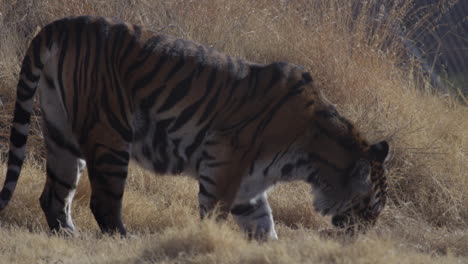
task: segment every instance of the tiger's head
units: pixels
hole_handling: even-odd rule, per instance
[[[389,144],[385,141],[380,142],[370,146],[369,151],[368,159],[362,159],[357,162],[349,175],[350,187],[354,192],[354,197],[350,200],[349,204],[338,211],[332,217],[332,224],[337,227],[345,228],[347,232],[353,234],[356,230],[360,231],[364,231],[368,228],[374,226],[378,217],[386,204],[386,199],[387,195],[386,190],[387,188],[385,163],[389,156]]]
[[[339,176],[320,173],[320,169],[316,170],[316,174],[309,176],[308,181],[314,186],[314,206],[317,211],[324,215],[331,215],[331,222],[335,227],[344,228],[348,234],[352,234],[356,231],[365,231],[369,228],[375,225],[377,219],[385,205],[387,196],[386,169],[385,163],[388,158],[389,146],[385,140],[369,146],[367,158],[360,158],[346,169]]]
[[[305,147],[301,152],[306,152],[311,165],[306,173],[306,180],[313,186],[314,199],[313,204],[315,209],[323,215],[330,215],[333,226],[345,228],[347,232],[352,233],[356,230],[364,231],[375,224],[377,219],[385,205],[387,196],[386,169],[386,163],[389,158],[390,146],[385,140],[371,145],[363,138],[353,124],[338,113],[334,106],[330,103],[320,94],[316,94],[316,102],[311,110],[312,116],[312,125],[307,128],[305,133],[308,134]]]

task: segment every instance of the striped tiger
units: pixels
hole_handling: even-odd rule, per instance
[[[310,184],[314,193],[313,207],[323,215],[331,215],[332,223],[338,227],[349,228],[358,223],[365,227],[373,225],[385,205],[386,193],[385,161],[390,147],[385,140],[371,145],[361,136],[354,126],[337,111],[314,86],[311,75],[300,66],[284,62],[257,64],[229,56],[191,41],[156,34],[139,26],[101,17],[80,16],[60,19],[45,26],[32,41],[22,63],[12,124],[7,174],[0,196],[0,210],[8,204],[16,187],[24,158],[34,94],[39,87],[44,136],[47,154],[45,187],[40,197],[40,204],[51,229],[73,232],[75,228],[71,216],[71,205],[81,173],[87,166],[91,187],[90,208],[102,232],[127,233],[121,218],[123,194],[130,160],[134,160],[143,167],[160,174],[190,174],[199,181],[199,212],[202,218],[218,207],[224,217],[231,213],[241,229],[256,239],[277,239],[271,209],[265,192],[276,183],[302,180]]]

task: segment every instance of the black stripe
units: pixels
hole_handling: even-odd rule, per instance
[[[106,149],[107,151],[111,152],[121,159],[125,160],[129,160],[130,156],[129,152],[124,150],[125,151],[120,151],[112,148],[108,146],[101,144],[97,144],[93,147],[95,147],[94,153],[98,152],[97,149],[100,148]]]
[[[209,114],[213,113],[213,111],[218,101],[218,98],[221,91],[221,87],[219,86],[218,86],[215,94],[210,100],[207,104],[205,110],[198,121],[197,124],[198,125],[202,124],[209,116]],[[211,87],[213,87],[215,80],[216,75],[214,71],[213,71],[210,76],[209,80],[207,84],[207,90],[211,91]]]
[[[172,169],[171,173],[174,174],[178,174],[182,172],[184,168],[184,160],[179,154],[179,145],[181,141],[181,139],[173,139],[172,142],[174,146],[173,151],[174,158],[175,156],[177,160],[175,165]]]
[[[33,49],[34,60],[34,64],[37,68],[42,69],[44,65],[42,63],[40,57],[41,39],[40,33],[39,35],[34,38],[31,45]]]
[[[122,50],[122,46],[124,42],[125,38],[125,34],[126,32],[128,37],[128,29],[126,25],[120,23],[112,26],[113,32],[114,32],[113,37],[112,39],[111,37],[111,44],[113,44],[111,54],[111,59],[113,66],[118,65],[117,63],[118,63],[116,59],[117,53]]]
[[[251,66],[250,67],[250,71],[247,92],[247,97],[249,97],[249,99],[253,97],[255,97],[256,93],[257,85],[259,77],[259,71],[258,66],[254,65],[253,65]]]
[[[232,125],[220,129],[220,132],[226,132],[230,130],[237,129],[239,130],[243,128],[249,124],[251,122],[257,119],[266,111],[269,106],[270,105],[265,105],[262,109],[255,114],[254,115],[250,115],[249,117],[238,122]]]
[[[12,122],[15,123],[23,125],[27,124],[31,121],[30,120],[31,113],[23,108],[18,102],[15,103],[14,118]]]
[[[78,84],[78,74],[79,64],[81,60],[81,46],[82,42],[81,35],[83,30],[83,26],[82,22],[83,18],[79,18],[76,22],[75,28],[76,30],[76,38],[75,43],[76,47],[75,48],[76,50],[75,63],[73,71],[73,85],[74,93],[73,100],[72,125],[75,129],[77,120],[76,116],[78,113],[78,109],[79,91],[80,87]]]
[[[98,28],[90,28],[89,32],[90,34],[89,39],[94,40],[95,42],[95,46],[91,45],[90,48],[93,49],[94,47],[94,62],[92,62],[92,66],[86,70],[91,72],[91,89],[91,93],[86,96],[90,96],[90,99],[94,97],[98,90],[97,88],[99,84],[100,74],[100,70],[101,54],[103,49],[102,44],[101,33],[100,33]],[[90,102],[93,100],[89,100]]]
[[[133,137],[133,142],[134,142],[143,138],[147,135],[150,130],[150,125],[151,125],[149,113],[148,111],[142,110],[144,111],[139,111],[140,115],[133,120],[133,126],[134,130]]]
[[[212,179],[207,176],[203,175],[201,175],[199,176],[200,180],[202,180],[214,186],[216,186],[216,182]]]
[[[167,130],[168,128],[174,120],[174,118],[169,118],[167,119],[161,120],[156,123],[155,126],[156,127],[153,138],[153,148],[156,149],[162,144],[165,144],[167,137]]]
[[[292,171],[294,167],[293,164],[287,163],[289,164],[284,165],[281,170],[281,173],[282,177],[285,177],[289,175]]]
[[[160,46],[161,42],[167,42],[167,37],[163,35],[158,35],[148,39],[144,44],[142,49],[141,49],[139,55],[138,53],[138,58],[142,58],[146,60],[146,57],[150,55],[156,51],[156,50],[162,46]]]
[[[183,99],[188,93],[190,89],[192,80],[195,72],[194,70],[189,76],[177,84],[171,92],[167,98],[164,104],[159,108],[157,112],[160,113],[168,110],[171,108]]]
[[[46,41],[47,43],[46,42],[47,49],[49,49],[50,50],[52,46],[52,24],[50,24],[46,26],[44,30],[45,34]]]
[[[156,128],[154,133],[152,145],[153,149],[157,149],[160,145],[165,144],[167,137],[167,130],[168,128],[174,120],[174,118],[169,118],[162,120],[158,121],[155,125]]]
[[[184,109],[178,116],[178,117],[172,127],[169,129],[169,133],[176,131],[189,121],[196,113],[197,111],[200,107],[204,100],[203,96],[201,99]]]
[[[212,168],[223,166],[228,164],[232,161],[229,160],[227,161],[220,161],[208,163],[206,163],[206,166]]]
[[[155,124],[156,129],[154,133],[152,141],[152,145],[153,149],[159,151],[160,157],[158,160],[154,159],[153,164],[154,170],[160,173],[166,173],[168,169],[169,162],[169,158],[166,151],[167,145],[167,130],[168,128],[174,120],[174,118],[170,118],[159,121]]]
[[[275,164],[276,161],[278,157],[281,152],[277,152],[271,161],[263,171],[264,176],[266,176],[267,175],[270,168],[273,164]]]
[[[348,132],[351,132],[353,129],[353,125],[346,119],[339,114],[334,107],[330,105],[327,110],[319,110],[315,112],[317,115],[322,117],[326,119],[336,118],[346,126],[348,130]]]
[[[228,98],[233,98],[233,96],[234,92],[241,82],[239,79],[236,79],[231,85]]]
[[[19,167],[17,172],[13,170],[8,170],[7,173],[5,180],[5,184],[12,182],[17,182],[19,177],[19,171],[22,169]]]
[[[103,96],[103,100],[101,101],[103,108],[106,111],[101,111],[104,113],[108,120],[109,125],[114,129],[125,142],[130,142],[133,138],[132,130],[129,124],[123,120],[120,119],[119,116],[114,113],[109,103],[108,97],[107,96]],[[105,88],[105,79],[103,79],[103,85]],[[103,89],[103,93],[106,93],[107,89]]]
[[[84,81],[87,85],[88,83],[88,75],[87,73],[91,71],[90,62],[90,53],[92,48],[91,45],[90,40],[92,39],[89,35],[90,33],[87,29],[85,37],[85,47],[84,62],[82,66],[82,67],[84,70]]]
[[[54,90],[55,89],[55,85],[53,80],[52,79],[49,75],[45,75],[44,73],[44,80],[45,80],[47,84],[47,88],[51,90]]]
[[[202,157],[200,158],[196,161],[196,166],[195,166],[197,173],[199,171],[201,164],[201,163],[204,159]]]
[[[206,133],[211,126],[211,124],[216,116],[217,115],[215,115],[204,128],[202,128],[196,136],[194,142],[186,148],[185,153],[188,159],[190,159],[191,156],[195,151],[201,144],[202,143],[204,138],[205,138]]]
[[[263,151],[264,147],[263,142],[258,149],[251,164],[249,172],[250,176],[252,174],[254,170],[255,164],[259,158],[261,154]]]
[[[140,66],[141,67],[148,58],[148,57],[157,52],[156,52],[160,45],[160,43],[166,40],[166,37],[162,35],[158,35],[149,39],[145,42],[138,55],[137,56],[138,60],[137,60],[131,65],[127,68],[123,79],[128,80],[133,71],[137,70]],[[121,62],[121,64],[126,64],[123,62]]]
[[[7,201],[11,199],[12,195],[11,191],[9,189],[3,188],[0,194],[0,199],[4,201]]]
[[[89,66],[91,45],[90,42],[90,32],[88,24],[89,24],[89,20],[84,20],[83,25],[84,23],[83,39],[83,53],[82,58],[80,58],[78,81],[78,87],[90,87],[92,91],[94,83],[89,82],[89,78],[92,77],[93,69]],[[86,128],[84,127],[89,126],[90,121],[91,123],[95,117],[95,114],[91,115],[88,115],[85,121],[81,125],[82,132]],[[92,100],[85,100],[85,103],[82,102],[82,106],[87,109],[92,109],[91,104]],[[75,131],[77,127],[78,119],[74,119],[72,122],[72,129]],[[84,133],[81,133],[79,140],[80,144],[87,136],[88,132]],[[78,98],[83,95],[83,91],[79,91],[79,93],[72,96]],[[89,98],[93,98],[92,92],[89,96]],[[75,106],[77,101],[74,101]],[[90,131],[89,129],[85,131]]]
[[[112,153],[106,153],[97,158],[95,163],[97,167],[98,166],[104,164],[114,165],[117,166],[127,166],[128,164],[128,158],[129,156],[127,152],[123,154],[116,151],[112,151]]]
[[[202,152],[202,157],[205,159],[209,160],[213,160],[216,158],[205,151]]]
[[[257,220],[265,217],[270,217],[270,214],[268,212],[264,212],[266,213],[263,213],[259,215],[254,217],[253,220]]]
[[[134,33],[132,37],[131,35],[131,39],[125,50],[121,56],[119,63],[119,68],[123,65],[127,57],[130,53],[130,52],[134,50],[135,48],[136,43],[140,40],[141,34],[141,27],[137,26],[138,25],[133,25],[134,31]],[[129,34],[130,34],[128,31],[126,32]]]
[[[307,177],[306,181],[309,183],[314,184],[314,185],[318,184],[317,176],[319,172],[318,168],[317,170],[312,171]]]
[[[125,91],[122,88],[120,84],[120,76],[116,75],[115,61],[115,57],[114,53],[110,54],[112,55],[106,54],[105,58],[107,74],[110,78],[111,83],[111,87],[115,93],[115,97],[118,101],[117,105],[119,106],[120,116],[123,120],[123,124],[130,124],[129,117],[126,112],[133,112],[130,110],[127,111],[127,108],[133,108],[133,102],[126,100],[128,96],[124,95]],[[115,52],[115,46],[121,42],[116,40],[112,48],[112,51]],[[107,47],[109,44],[109,40],[107,39]],[[109,59],[111,60],[109,63]]]
[[[24,135],[19,132],[15,127],[12,127],[11,130],[10,142],[13,143],[11,144],[17,148],[23,147],[26,143],[27,139],[27,135]]]
[[[103,173],[103,177],[108,177],[117,178],[123,180],[125,180],[127,178],[128,172],[126,171],[121,171],[119,172],[107,172]]]
[[[22,101],[26,101],[30,99],[34,96],[35,92],[35,88],[30,88],[21,78],[18,83],[17,91],[16,95],[17,95],[18,100]]]
[[[149,95],[144,97],[141,102],[141,105],[140,105],[143,110],[147,110],[152,107],[155,103],[157,99],[161,93],[166,87],[167,86],[163,86],[161,87],[153,90]]]
[[[213,145],[219,144],[219,142],[215,140],[206,140],[204,143],[204,145],[210,146]]]
[[[327,129],[317,122],[314,122],[314,126],[318,128],[321,132],[321,134],[333,139],[334,140],[347,150],[351,152],[355,151],[355,150],[360,148],[360,146],[359,141],[358,141],[354,138],[350,132],[352,131],[352,124],[350,124],[348,120],[344,125],[348,126],[348,131],[344,132],[344,131],[340,133],[337,135],[337,131],[333,132],[328,129]]]
[[[259,207],[263,205],[263,200],[258,200],[256,203],[252,204],[251,203],[238,205],[234,206],[231,210],[231,213],[234,215],[240,215],[245,217],[246,216],[250,215],[256,211]]]
[[[203,150],[201,157],[197,160],[196,165],[196,170],[198,171],[200,167],[202,161],[203,162],[205,160],[213,160],[216,158],[212,156],[211,155],[204,151]]]
[[[60,52],[57,71],[58,71],[58,79],[59,89],[61,96],[61,98],[65,104],[65,99],[66,99],[64,90],[63,77],[64,68],[63,68],[65,57],[68,51],[67,49],[68,43],[68,29],[67,31],[66,29],[62,31],[63,37],[62,36],[63,40],[61,47],[61,52]],[[66,105],[65,105],[65,109],[67,115],[68,117],[68,113]]]
[[[286,66],[286,63],[282,62],[277,62],[272,65],[273,69],[271,75],[272,75],[270,80],[269,82],[265,88],[267,90],[263,91],[266,92],[270,89],[281,79],[282,75],[283,68]]]
[[[135,81],[135,85],[133,86],[132,93],[135,94],[139,90],[145,87],[150,83],[156,78],[157,74],[166,63],[168,57],[166,54],[162,54],[152,70],[145,75],[141,78]],[[141,66],[145,65],[142,61]]]
[[[17,156],[16,155],[12,150],[9,151],[8,166],[13,165],[20,167],[22,166],[24,159]]]
[[[34,75],[32,72],[31,67],[32,67],[30,57],[27,55],[26,55],[23,61],[23,63],[21,69],[21,74],[24,74],[28,80],[34,83],[38,81],[39,80],[39,76]]]
[[[204,196],[212,199],[216,199],[216,196],[208,192],[205,187],[204,187],[202,183],[199,183],[199,194],[204,195]]]

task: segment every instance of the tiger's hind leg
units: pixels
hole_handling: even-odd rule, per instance
[[[72,132],[71,126],[61,103],[62,101],[58,91],[54,88],[53,81],[49,80],[46,76],[42,76],[39,83],[40,90],[41,94],[40,98],[42,114],[42,123],[47,153],[47,179],[40,200],[41,207],[46,217],[49,227],[53,230],[57,230],[62,229],[66,231],[73,231],[74,227],[71,216],[71,205],[80,176],[85,166],[78,143]]]
[[[130,157],[130,145],[121,138],[117,131],[102,127],[104,124],[98,124],[96,130],[96,134],[92,135],[93,141],[87,143],[85,154],[88,167],[88,172],[92,190],[90,205],[91,210],[99,226],[104,233],[113,233],[118,232],[125,237],[126,230],[122,221],[122,203],[124,191],[128,170],[128,165]],[[104,134],[102,131],[108,131]]]
[[[40,205],[46,217],[49,227],[54,231],[62,230],[66,232],[73,232],[75,228],[71,216],[71,206],[78,182],[85,165],[84,160],[79,157],[81,155],[77,147],[70,142],[67,142],[63,134],[59,133],[58,128],[51,124],[47,124],[48,120],[44,120],[46,124],[44,128],[47,153],[47,179],[42,193],[40,199]]]

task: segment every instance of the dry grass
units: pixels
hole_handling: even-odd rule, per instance
[[[48,234],[44,218],[39,208],[38,198],[44,182],[40,145],[40,131],[35,118],[30,149],[33,155],[24,171],[12,203],[0,215],[0,261],[25,263],[90,262],[237,263],[468,263],[468,109],[453,100],[418,88],[426,86],[413,77],[411,62],[401,61],[402,49],[389,32],[392,23],[380,23],[372,36],[368,34],[368,7],[364,5],[357,19],[351,19],[351,7],[346,0],[320,1],[288,1],[260,0],[218,1],[212,0],[130,1],[72,0],[68,1],[32,0],[0,0],[0,101],[0,152],[5,152],[14,93],[21,60],[29,41],[39,27],[61,16],[88,14],[113,16],[149,27],[156,31],[195,40],[234,55],[258,62],[285,60],[301,64],[311,71],[317,85],[336,103],[341,112],[356,123],[371,140],[390,139],[394,151],[389,174],[390,201],[375,229],[355,240],[322,238],[316,230],[329,227],[328,220],[313,212],[308,188],[302,184],[279,185],[273,192],[270,198],[278,228],[280,240],[261,244],[246,241],[231,220],[223,224],[198,220],[196,198],[197,186],[191,178],[157,177],[138,168],[132,168],[124,203],[124,219],[132,236],[126,239],[101,236],[88,207],[89,193],[86,177],[81,182],[75,202],[73,215],[80,230],[79,237],[67,238]],[[407,5],[390,11],[390,18],[396,21],[404,15]],[[6,170],[4,164],[0,171],[3,178]]]

